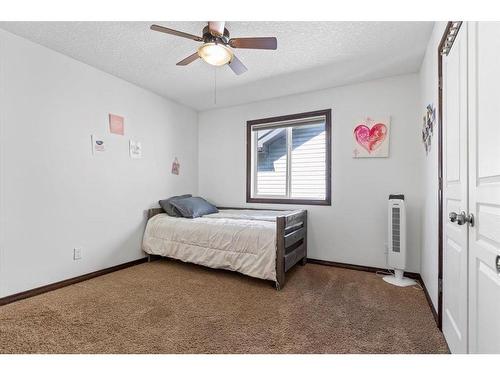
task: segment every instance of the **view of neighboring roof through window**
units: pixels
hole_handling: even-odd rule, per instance
[[[282,203],[330,204],[330,146],[331,112],[328,110],[296,115],[285,116],[278,118],[249,121],[247,132],[250,138],[247,164],[252,168],[248,173],[250,191],[247,191],[247,202]]]

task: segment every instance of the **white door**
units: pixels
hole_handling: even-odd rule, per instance
[[[467,353],[468,307],[468,231],[467,225],[459,225],[459,220],[455,217],[449,217],[468,211],[468,195],[467,186],[468,182],[467,115],[467,26],[464,21],[448,55],[443,57],[443,152],[444,156],[443,171],[443,279],[443,332],[452,353]]]
[[[476,220],[469,233],[469,271],[470,275],[469,304],[469,352],[474,353],[500,353],[500,96],[499,92],[500,84],[500,23],[491,22],[474,22],[469,24],[469,81],[470,91],[469,124],[469,202],[470,212],[474,214]]]

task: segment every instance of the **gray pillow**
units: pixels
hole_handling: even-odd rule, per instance
[[[188,198],[176,199],[170,202],[181,214],[184,218],[194,218],[209,214],[216,213],[219,211],[216,207],[200,197],[190,197]]]
[[[169,216],[178,217],[182,217],[181,213],[170,203],[174,200],[192,197],[192,195],[190,194],[184,194],[186,195],[174,196],[164,200],[160,200],[159,203],[160,205],[163,209]]]

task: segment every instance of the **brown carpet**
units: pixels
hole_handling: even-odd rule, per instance
[[[296,267],[287,274],[287,284],[281,292],[274,291],[271,283],[225,271],[215,270],[168,260],[162,260],[139,265],[41,295],[0,307],[0,353],[447,353],[447,347],[442,335],[436,326],[423,292],[412,288],[398,288],[385,283],[376,274],[312,264]]]

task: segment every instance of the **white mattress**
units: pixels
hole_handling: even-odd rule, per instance
[[[203,216],[206,218],[224,218],[228,219],[251,220],[256,220],[276,222],[276,217],[288,214],[293,211],[260,210],[242,209],[224,209],[226,210],[221,210],[217,213]]]
[[[193,219],[171,217],[166,214],[160,214],[153,217],[148,221],[143,240],[143,249],[146,253],[174,258],[183,261],[202,265],[214,268],[226,269],[239,272],[253,277],[276,281],[275,265],[276,249],[276,217],[287,213],[283,211],[239,210],[221,210],[219,213]]]

